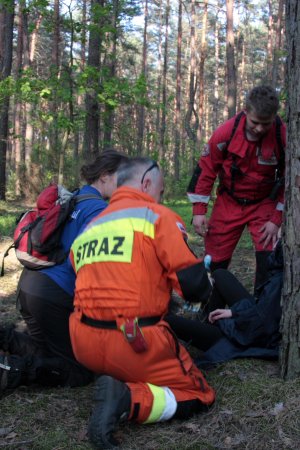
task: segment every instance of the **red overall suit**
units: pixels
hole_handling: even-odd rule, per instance
[[[131,391],[131,416],[140,422],[145,422],[149,418],[155,398],[153,386],[166,386],[171,390],[178,402],[197,399],[202,403],[208,405],[214,403],[215,395],[183,346],[179,344],[168,324],[160,319],[167,312],[172,288],[182,295],[182,290],[176,272],[199,263],[188,247],[183,237],[185,229],[180,217],[166,207],[159,205],[148,195],[128,187],[121,187],[114,193],[106,210],[92,221],[82,234],[74,242],[71,252],[71,260],[77,275],[75,295],[75,311],[70,318],[70,331],[73,349],[78,361],[96,373],[104,373],[125,382]],[[158,317],[156,325],[141,327],[148,350],[137,353],[126,339],[121,330],[127,319]],[[103,321],[116,321],[117,325],[116,329],[96,328],[81,321],[86,317]]]
[[[198,163],[198,175],[193,192],[188,192],[188,196],[193,204],[193,215],[205,215],[213,186],[218,175],[220,179],[220,185],[209,222],[207,234],[205,238],[205,251],[212,256],[212,260],[216,262],[230,259],[246,225],[247,225],[257,252],[272,251],[272,241],[267,248],[263,248],[263,242],[259,242],[261,236],[260,229],[268,220],[280,227],[282,220],[283,201],[284,187],[280,186],[276,200],[271,200],[269,196],[274,186],[281,150],[276,135],[276,122],[259,143],[247,140],[245,133],[246,115],[242,115],[233,136],[231,137],[237,115],[220,126],[214,133],[206,146]],[[280,130],[282,144],[285,146],[285,125],[281,123]],[[233,164],[236,170],[234,175]]]

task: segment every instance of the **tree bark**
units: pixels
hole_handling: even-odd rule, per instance
[[[284,284],[282,304],[283,309],[281,326],[282,334],[282,342],[280,354],[281,375],[286,379],[293,379],[300,376],[300,232],[300,116],[300,10],[298,0],[287,0],[286,4],[287,52],[287,87],[288,109],[287,113],[288,121],[288,143],[286,153],[286,171],[285,175],[286,185],[284,224],[283,230],[285,271],[284,276]]]
[[[99,116],[99,106],[96,95],[95,87],[92,85],[97,82],[92,78],[90,81],[91,87],[86,95],[86,117],[84,143],[84,158],[87,160],[96,157],[99,153],[99,135],[100,131]],[[88,65],[99,72],[100,70],[100,51],[102,38],[98,16],[97,12],[95,8],[102,8],[104,5],[104,0],[92,0],[91,7],[91,24],[92,24],[89,35],[88,58]]]
[[[14,12],[15,5],[13,0],[9,2],[3,3],[0,4],[0,81],[2,81],[11,75],[13,43],[13,34]],[[7,148],[8,133],[9,127],[8,123],[9,113],[9,97],[5,97],[3,101],[0,105],[0,200],[6,200],[6,170]]]
[[[181,135],[180,129],[181,119],[181,63],[182,41],[182,0],[178,0],[178,19],[177,48],[176,71],[176,87],[175,110],[175,134],[174,157],[174,170],[175,180],[179,181],[180,164],[179,157],[180,153]]]
[[[235,58],[234,54],[235,50],[234,43],[233,18],[234,0],[226,0],[227,21],[226,24],[226,64],[227,78],[227,96],[228,116],[229,118],[235,115],[236,111],[236,77]]]
[[[168,61],[168,30],[169,26],[170,6],[170,0],[167,0],[165,14],[165,33],[164,50],[164,54],[162,84],[162,112],[161,123],[160,136],[159,159],[164,167],[164,163],[166,155],[166,131],[167,109],[167,83]]]
[[[278,6],[278,10],[276,28],[276,30],[275,37],[276,35],[275,44],[273,55],[272,76],[272,85],[275,89],[277,86],[278,75],[279,69],[279,57],[280,53],[282,50],[282,42],[281,44],[282,36],[282,24],[283,16],[284,2],[283,0],[279,0]]]

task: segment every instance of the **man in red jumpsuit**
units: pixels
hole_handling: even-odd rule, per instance
[[[203,151],[188,189],[188,196],[193,204],[193,224],[196,232],[205,238],[205,252],[212,257],[211,270],[228,267],[234,250],[246,225],[250,232],[256,253],[256,288],[264,282],[267,275],[266,260],[277,239],[278,230],[282,221],[284,185],[284,156],[286,127],[277,115],[279,103],[276,91],[270,86],[258,86],[251,90],[247,97],[245,110],[220,126],[213,134]],[[212,189],[218,175],[220,184],[209,222],[206,215]]]
[[[77,274],[75,294],[75,311],[70,318],[70,332],[73,349],[77,360],[96,373],[105,374],[97,380],[95,395],[96,405],[89,424],[89,438],[97,448],[113,448],[117,444],[112,434],[120,418],[126,417],[141,423],[149,423],[167,420],[172,417],[187,418],[193,413],[206,410],[215,400],[214,390],[210,387],[184,347],[178,342],[170,327],[163,319],[168,310],[169,301],[173,288],[185,298],[195,302],[207,299],[211,289],[203,263],[193,255],[186,242],[186,232],[183,220],[172,211],[158,203],[163,192],[163,177],[156,163],[147,158],[135,158],[120,167],[118,174],[118,187],[104,213],[96,217],[75,241],[71,250],[71,262]]]

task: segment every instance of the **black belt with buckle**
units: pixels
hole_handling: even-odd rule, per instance
[[[81,318],[81,322],[85,324],[96,328],[109,329],[118,329],[117,322],[113,320],[114,321],[111,321],[99,320],[88,317],[86,315],[82,314]],[[161,316],[152,316],[154,317],[149,317],[139,318],[138,321],[138,325],[141,327],[150,326],[154,325],[160,321],[161,320]]]
[[[269,197],[265,197],[257,199],[249,199],[245,198],[237,197],[231,193],[229,189],[228,189],[224,186],[222,186],[220,192],[220,194],[225,191],[229,196],[239,204],[242,205],[250,205],[258,203]]]

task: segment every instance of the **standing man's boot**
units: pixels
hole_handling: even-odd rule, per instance
[[[96,404],[90,420],[88,431],[89,438],[94,447],[98,449],[110,449],[117,448],[119,443],[112,435],[118,423],[128,417],[130,413],[131,399],[130,391],[126,384],[115,379],[109,376],[104,375],[97,379],[95,386],[95,392],[94,399]]]
[[[259,288],[267,281],[269,277],[268,270],[269,265],[268,260],[271,253],[271,251],[258,251],[255,253],[256,259],[256,271],[255,275],[254,296],[256,297],[258,296]]]

